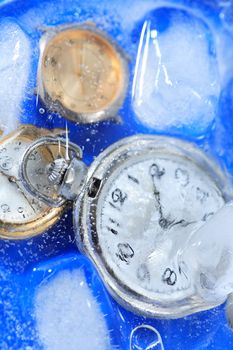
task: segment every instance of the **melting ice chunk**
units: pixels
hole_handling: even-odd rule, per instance
[[[110,339],[107,327],[102,313],[98,304],[91,293],[86,282],[85,277],[82,271],[63,271],[55,279],[41,287],[38,291],[35,300],[35,312],[39,337],[46,350],[75,350],[79,349],[92,350],[110,350]]]
[[[208,304],[221,304],[233,290],[233,201],[224,206],[210,218],[200,228],[196,229],[194,225],[189,225],[190,233],[186,235],[186,240],[183,230],[186,228],[179,227],[175,228],[170,234],[157,243],[156,250],[147,257],[146,263],[150,270],[155,276],[160,274],[162,270],[165,271],[163,277],[169,286],[174,286],[178,290],[184,290],[188,289],[204,302]]]
[[[4,20],[0,22],[0,53],[1,51],[0,60],[0,129],[6,133],[7,133],[15,129],[19,123],[21,106],[29,73],[30,57],[30,45],[28,39],[20,27],[12,21],[8,20]]]
[[[169,128],[187,128],[195,134],[201,134],[211,125],[214,120],[219,93],[219,82],[217,64],[212,36],[207,26],[200,20],[193,17],[171,16],[167,10],[168,16],[168,24],[165,30],[157,29],[157,25],[158,19],[154,22],[150,20],[145,21],[141,32],[133,85],[133,103],[134,109],[140,121],[150,127],[159,130],[165,130]]]
[[[199,229],[193,232],[180,250],[178,260],[184,261],[192,275],[193,280],[199,294],[206,300],[215,303],[225,299],[229,293],[233,292],[233,201],[222,208]]]

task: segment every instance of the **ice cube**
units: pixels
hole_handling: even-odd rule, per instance
[[[137,57],[132,95],[134,109],[139,120],[148,127],[159,130],[186,128],[194,134],[202,134],[214,121],[219,94],[220,87],[214,43],[210,30],[203,22],[195,17],[180,15],[171,15],[171,12],[158,10],[158,12],[155,22],[151,18],[146,20],[142,28]],[[161,29],[158,25],[158,17],[161,11],[161,16],[167,16],[167,27]]]
[[[110,338],[104,316],[101,312],[100,307],[91,292],[86,282],[84,274],[81,270],[62,271],[54,279],[40,287],[35,298],[35,312],[39,337],[46,350],[75,350],[79,349],[92,350],[110,350]]]
[[[18,24],[10,20],[2,20],[0,23],[0,53],[1,51],[0,60],[0,128],[5,134],[15,129],[19,123],[22,103],[29,73],[30,61],[30,45],[29,40]]]
[[[230,202],[222,208],[205,223],[202,227],[190,234],[190,235],[184,245],[180,249],[178,260],[184,261],[189,270],[193,283],[201,297],[206,300],[217,304],[221,300],[223,301],[233,290],[233,202]]]

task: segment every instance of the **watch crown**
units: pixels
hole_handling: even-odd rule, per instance
[[[57,158],[59,159],[54,160],[49,166],[47,171],[49,182],[54,185],[59,185],[62,183],[64,175],[68,167],[68,165],[67,161],[63,158]]]

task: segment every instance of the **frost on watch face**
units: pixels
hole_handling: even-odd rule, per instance
[[[110,176],[102,190],[98,201],[97,224],[98,237],[101,250],[102,258],[109,269],[121,283],[140,295],[153,298],[157,296],[164,301],[179,300],[192,294],[194,290],[193,279],[190,271],[185,261],[172,258],[182,245],[189,233],[202,225],[219,209],[223,206],[224,200],[221,193],[212,179],[199,167],[189,160],[181,157],[161,155],[128,161]]]

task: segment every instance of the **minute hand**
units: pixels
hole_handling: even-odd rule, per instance
[[[170,220],[164,217],[161,201],[160,192],[159,192],[155,183],[155,179],[157,179],[158,178],[154,175],[151,175],[152,179],[153,187],[153,191],[156,202],[156,208],[158,209],[159,215],[159,224],[161,228],[165,229],[169,229],[174,226],[176,225],[180,225],[183,227],[185,227],[193,223],[195,222],[189,222],[183,219],[177,221],[175,220]]]

